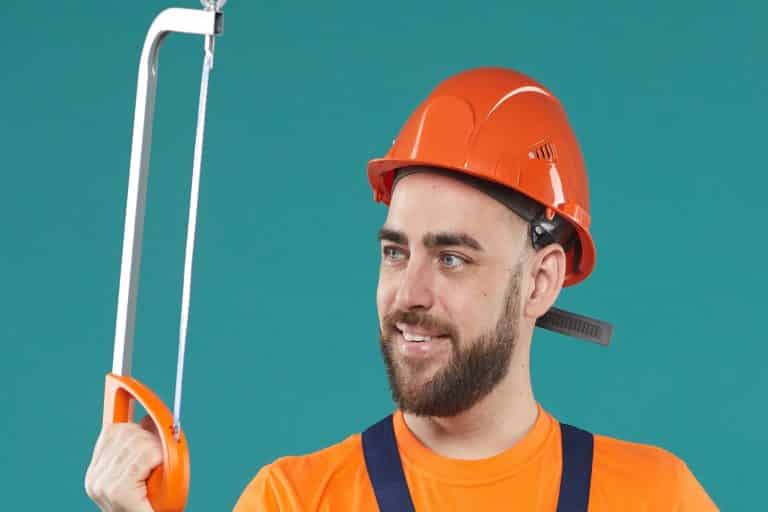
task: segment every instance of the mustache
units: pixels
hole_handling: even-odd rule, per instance
[[[422,311],[406,310],[395,310],[385,315],[383,320],[384,334],[388,337],[398,331],[396,324],[403,323],[411,326],[418,327],[431,331],[435,331],[453,340],[458,340],[458,332],[455,326],[449,322],[441,320],[434,316]]]

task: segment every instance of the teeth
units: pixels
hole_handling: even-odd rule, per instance
[[[404,337],[407,341],[414,341],[418,342],[425,341],[430,341],[432,337],[428,336],[423,336],[410,333],[403,331],[402,333]]]

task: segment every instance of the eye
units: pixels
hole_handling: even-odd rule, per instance
[[[382,255],[385,260],[396,261],[400,261],[405,258],[405,254],[403,250],[398,247],[394,246],[384,246],[382,249]]]
[[[441,254],[439,257],[441,263],[446,267],[450,269],[454,269],[459,268],[468,262],[467,260],[455,254],[446,253],[448,254]]]

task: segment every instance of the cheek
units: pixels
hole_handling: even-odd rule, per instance
[[[495,325],[499,299],[495,295],[495,291],[485,287],[457,288],[442,294],[443,309],[450,315],[450,320],[459,330],[462,339],[473,339],[486,332]]]
[[[379,322],[380,326],[381,326],[384,316],[390,311],[392,302],[394,300],[396,288],[393,286],[391,278],[387,278],[384,273],[380,272],[379,277],[376,294],[376,299]]]

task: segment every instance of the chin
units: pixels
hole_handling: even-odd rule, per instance
[[[446,365],[436,361],[423,361],[415,362],[405,359],[400,359],[398,362],[400,380],[401,384],[411,387],[422,387],[431,381]]]
[[[411,401],[418,401],[419,397],[423,397],[430,388],[431,383],[438,372],[440,368],[431,368],[426,371],[418,371],[414,372],[410,370],[401,371],[398,380],[398,385],[402,395],[406,397]]]

